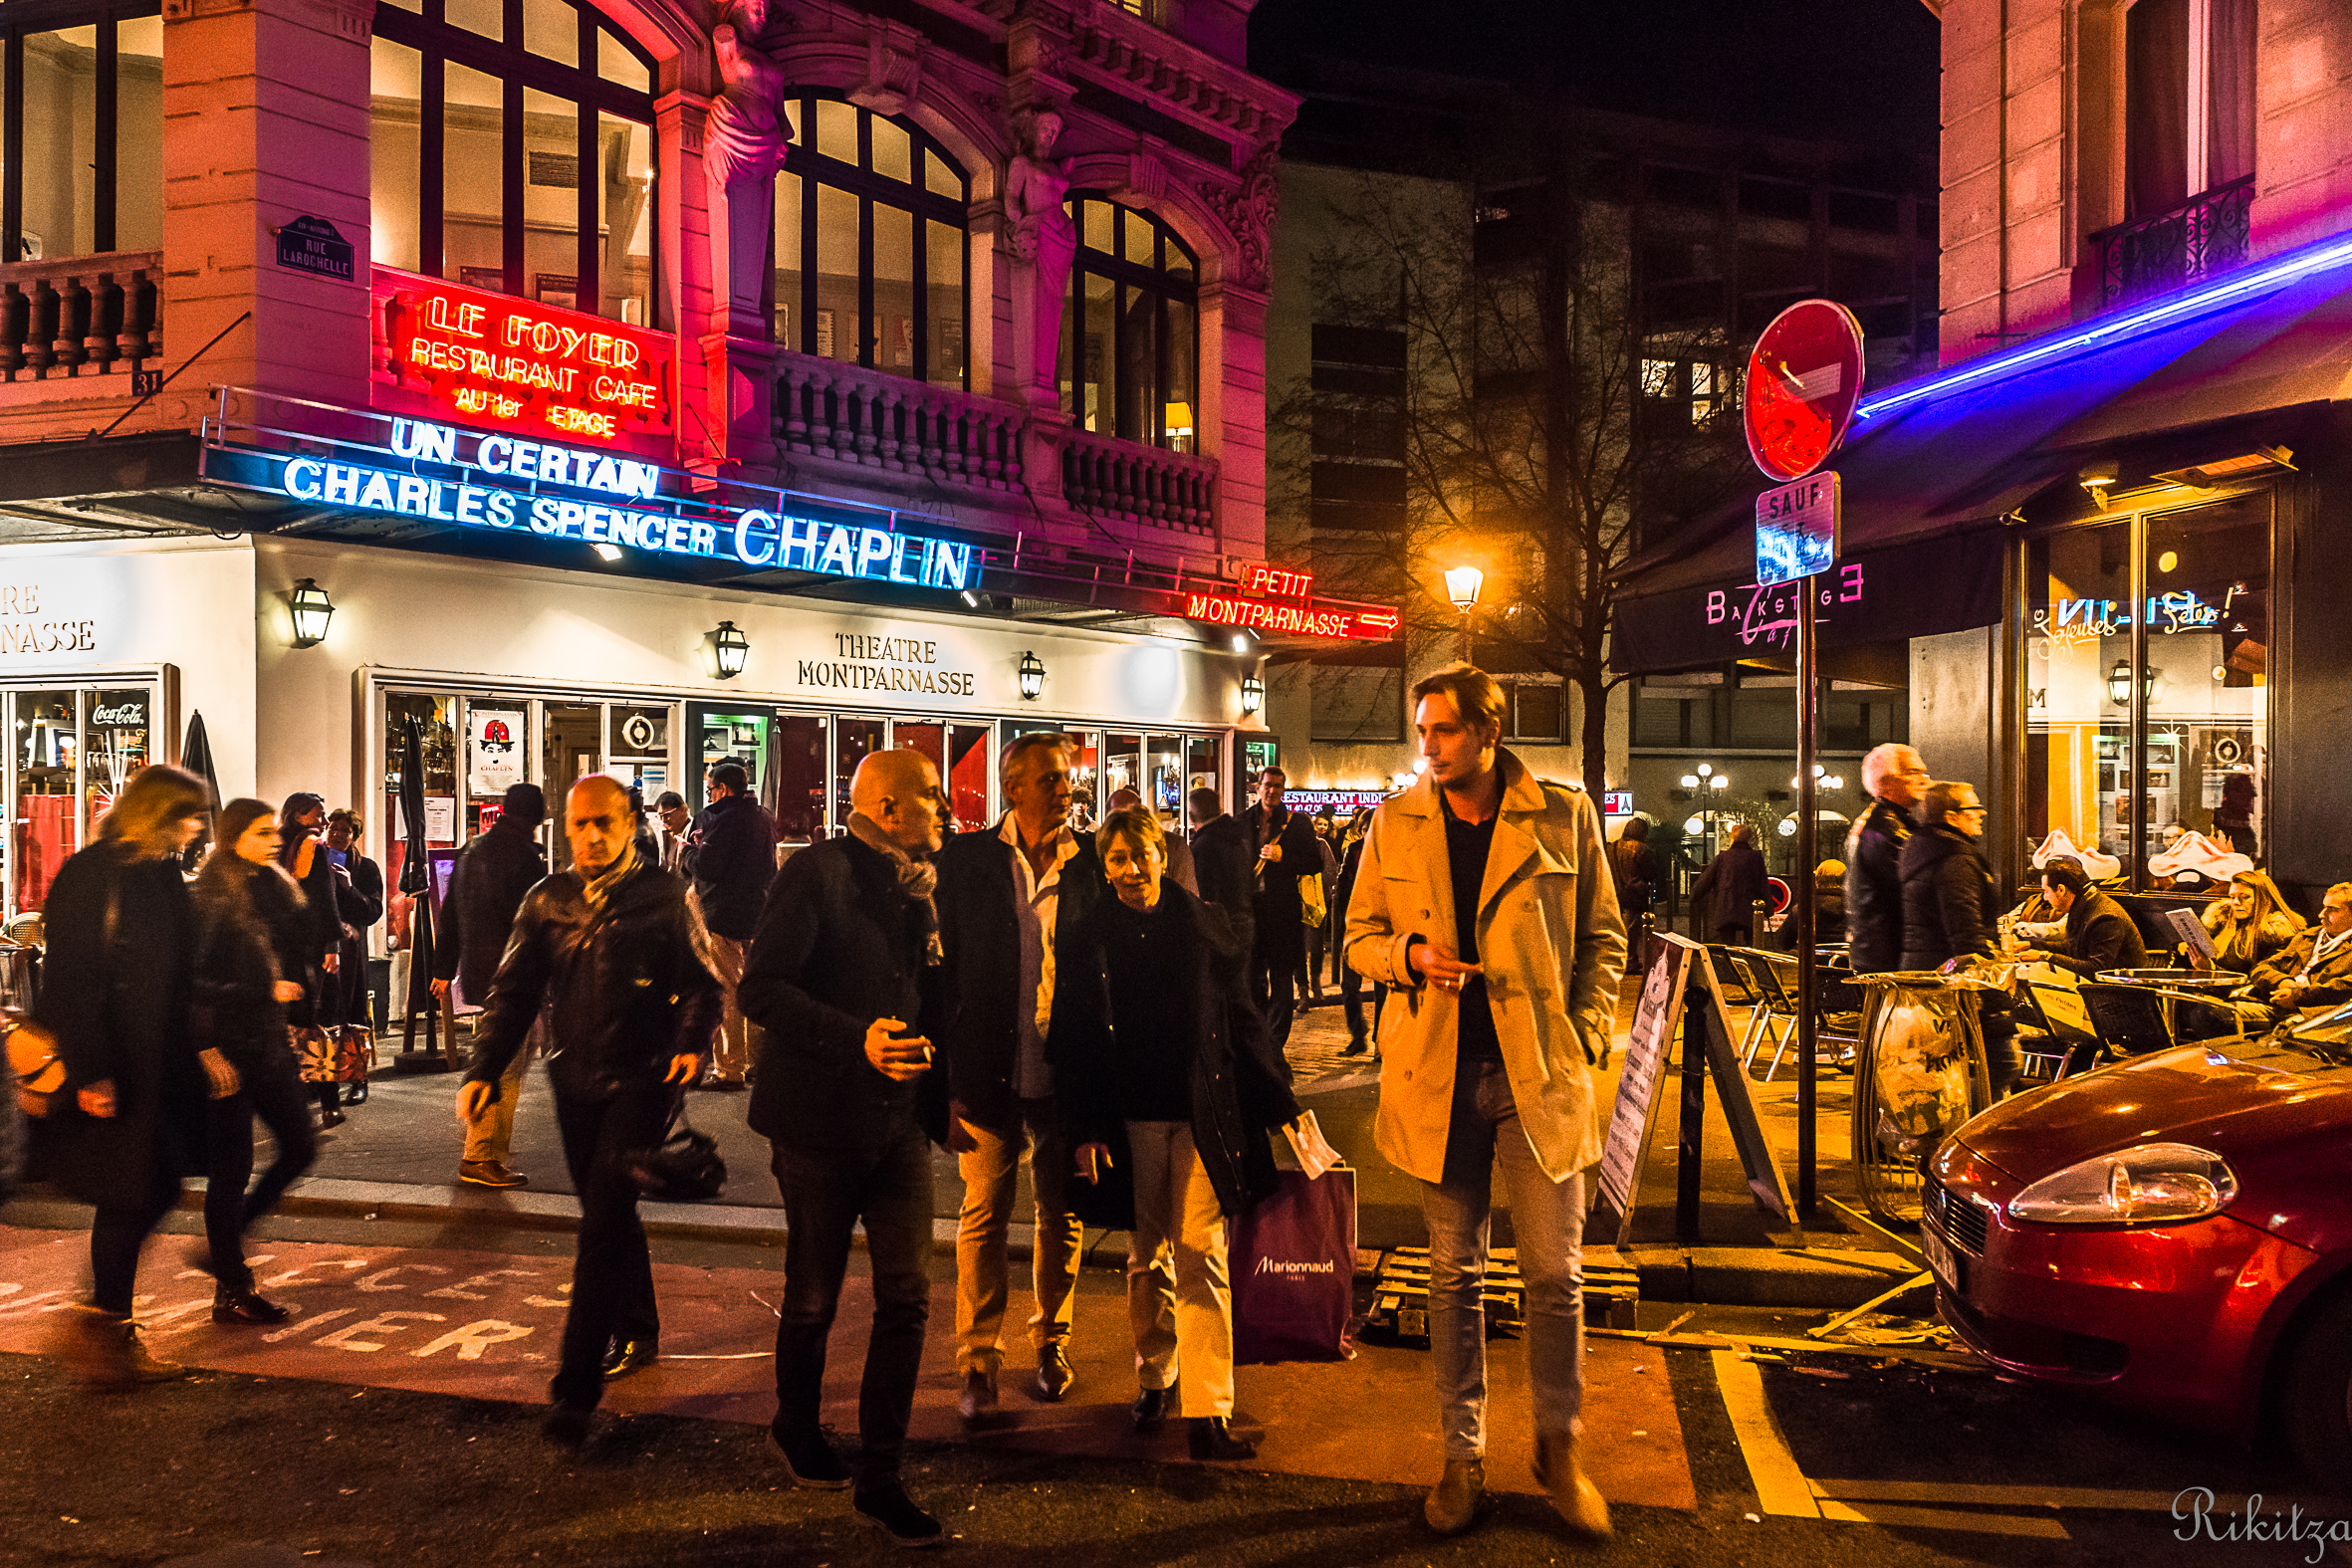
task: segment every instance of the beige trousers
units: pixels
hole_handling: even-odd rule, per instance
[[[720,1078],[742,1080],[748,1072],[764,1032],[739,1010],[736,991],[743,973],[748,943],[712,934],[709,939],[710,954],[723,990],[723,1013],[714,1044],[713,1072]]]
[[[1129,1122],[1135,1217],[1127,1271],[1128,1303],[1140,1382],[1147,1388],[1177,1388],[1177,1413],[1190,1418],[1231,1417],[1234,1406],[1234,1363],[1227,1228],[1216,1193],[1195,1148],[1190,1124],[1177,1122]],[[1163,1255],[1173,1259],[1173,1285],[1169,1283]]]
[[[1021,1127],[1007,1132],[971,1125],[978,1148],[958,1155],[965,1190],[957,1235],[957,1371],[996,1374],[1003,1357],[1002,1327],[1009,1300],[1008,1233],[1025,1147],[1032,1170],[1036,1225],[1032,1273],[1036,1307],[1029,1321],[1035,1351],[1065,1343],[1071,1331],[1082,1228],[1067,1212],[1064,1195],[1073,1160],[1052,1099],[1021,1101]]]

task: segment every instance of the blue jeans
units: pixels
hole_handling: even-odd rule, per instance
[[[1441,1409],[1447,1458],[1478,1459],[1486,1451],[1486,1326],[1482,1290],[1488,1255],[1495,1165],[1501,1163],[1525,1287],[1527,1361],[1536,1431],[1580,1433],[1582,1331],[1580,1243],[1586,1209],[1582,1173],[1554,1183],[1538,1166],[1522,1127],[1507,1075],[1499,1063],[1457,1072],[1443,1181],[1420,1184],[1431,1251],[1431,1365]]]

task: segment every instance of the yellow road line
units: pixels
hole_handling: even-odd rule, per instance
[[[2059,1521],[2046,1517],[1979,1513],[1875,1503],[1856,1508],[1830,1499],[1820,1502],[1820,1516],[1828,1521],[1872,1524],[1887,1528],[1923,1528],[2055,1539],[2071,1538]]]
[[[1822,1511],[1784,1439],[1766,1400],[1759,1368],[1730,1349],[1717,1349],[1712,1355],[1717,1381],[1764,1513],[1782,1516],[1821,1518]]]

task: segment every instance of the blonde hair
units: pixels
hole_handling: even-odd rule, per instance
[[[100,838],[125,842],[147,857],[159,856],[177,851],[176,827],[185,817],[208,814],[212,798],[209,787],[196,775],[170,765],[151,765],[135,773],[99,825]]]
[[[1156,849],[1163,863],[1168,859],[1165,833],[1153,812],[1140,804],[1110,812],[1095,834],[1097,853],[1106,858],[1114,841],[1123,838],[1133,847],[1147,856]]]

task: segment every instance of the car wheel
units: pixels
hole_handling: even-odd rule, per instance
[[[2341,1295],[2318,1310],[2301,1328],[2288,1357],[2280,1405],[2286,1439],[2299,1461],[2315,1480],[2333,1482],[2352,1472],[2352,1296]]]

